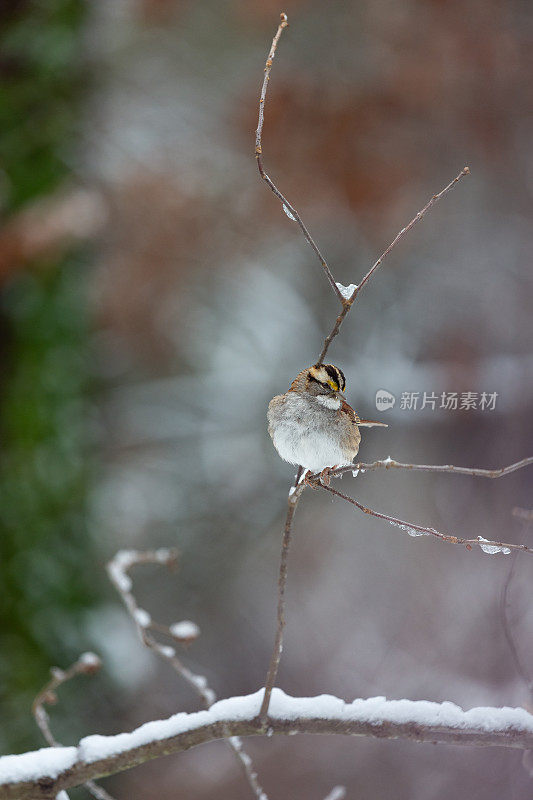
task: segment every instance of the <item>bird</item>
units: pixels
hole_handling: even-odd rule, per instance
[[[336,366],[331,364],[317,363],[300,371],[285,394],[275,396],[269,403],[267,415],[269,433],[275,448],[282,459],[294,465],[302,466],[307,474],[318,473],[327,480],[328,474],[332,469],[352,463],[358,452],[361,439],[359,427],[389,427],[384,423],[361,419],[345,399],[344,393],[346,385],[344,373]]]

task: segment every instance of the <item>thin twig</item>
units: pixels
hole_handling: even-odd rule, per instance
[[[490,552],[488,548],[498,548],[497,552],[508,550],[524,551],[533,554],[533,550],[524,544],[517,544],[488,540],[481,538],[470,539],[462,538],[440,532],[435,529],[405,521],[371,509],[360,503],[356,500],[321,482],[317,479],[309,479],[317,488],[321,488],[345,500],[365,513],[388,522],[413,536],[424,535],[431,535],[443,541],[454,544],[465,545],[469,550],[474,545],[483,549],[487,548],[486,552]]]
[[[177,564],[178,553],[176,549],[163,548],[153,551],[139,551],[127,550],[119,551],[107,565],[107,569],[109,577],[122,599],[136,627],[140,639],[143,644],[172,666],[176,673],[192,687],[200,697],[205,708],[209,709],[216,700],[215,692],[210,688],[205,677],[193,672],[178,658],[174,647],[163,645],[155,639],[149,629],[155,630],[176,641],[188,640],[176,635],[177,625],[166,626],[152,620],[149,614],[139,606],[132,592],[132,581],[128,571],[136,565],[157,564],[173,568]],[[260,784],[250,756],[246,753],[239,738],[233,735],[226,740],[237,758],[256,800],[269,800]]]
[[[279,26],[275,35],[265,64],[263,81],[261,90],[259,106],[258,123],[256,131],[255,152],[258,168],[261,177],[282,204],[286,214],[298,224],[305,238],[320,261],[328,280],[340,302],[344,307],[347,302],[336,283],[325,259],[301,218],[298,212],[280,191],[266,172],[263,166],[262,133],[264,121],[264,110],[270,74],[278,43],[283,31],[289,25],[286,13],[281,13]]]
[[[520,676],[527,687],[530,695],[533,693],[533,680],[520,655],[518,647],[514,635],[512,621],[509,616],[510,600],[510,591],[516,568],[516,559],[517,553],[513,552],[510,566],[502,591],[500,601],[500,614],[502,625],[508,646],[511,652],[517,673]],[[530,521],[526,519],[523,529],[523,535],[525,536],[530,526]],[[513,516],[518,516],[516,507],[512,512]],[[521,511],[527,511],[524,509],[518,509]]]
[[[512,473],[533,463],[533,456],[523,459],[508,466],[494,469],[462,467],[451,465],[424,465],[399,462],[389,458],[369,463],[359,462],[330,470],[330,477],[340,476],[349,472],[356,473],[363,473],[381,469],[402,469],[414,471],[445,473],[451,473],[496,479]],[[319,478],[317,473],[310,478]],[[524,513],[524,509],[518,509]]]
[[[411,229],[417,222],[421,220],[430,209],[436,203],[445,195],[465,176],[470,172],[469,167],[465,166],[461,172],[443,189],[437,194],[433,195],[428,202],[396,236],[386,249],[372,266],[363,278],[359,285],[355,288],[350,298],[344,301],[343,308],[341,312],[338,316],[332,329],[326,338],[317,363],[323,362],[332,341],[337,335],[344,320],[351,308],[361,290],[396,245]]]
[[[66,670],[62,670],[56,667],[51,670],[51,679],[36,696],[32,704],[32,712],[37,725],[48,744],[52,747],[62,747],[61,743],[54,737],[50,725],[49,716],[45,708],[46,704],[53,704],[57,702],[56,690],[63,684],[80,674],[93,675],[101,668],[101,661],[95,654],[88,652],[81,655],[79,659]],[[84,785],[96,800],[115,800],[112,796],[92,780],[87,780]]]
[[[303,469],[299,467],[294,483],[289,492],[287,510],[282,543],[278,583],[277,612],[277,624],[275,640],[265,683],[265,690],[259,716],[260,721],[264,722],[268,712],[272,691],[277,677],[283,644],[283,635],[285,624],[285,594],[288,566],[288,559],[291,541],[293,520],[300,497],[305,487],[304,483],[300,481]]]

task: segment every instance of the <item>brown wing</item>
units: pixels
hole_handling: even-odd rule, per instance
[[[341,405],[340,410],[344,413],[350,418],[352,422],[358,425],[360,424],[360,420],[358,416],[354,410],[345,400],[341,399]]]
[[[345,400],[341,399],[341,411],[348,415],[351,420],[359,427],[388,427],[387,423],[377,422],[378,421],[361,420],[357,414],[354,410]]]

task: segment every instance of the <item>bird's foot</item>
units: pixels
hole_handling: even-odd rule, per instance
[[[325,486],[329,486],[331,482],[331,473],[337,467],[327,467],[322,470],[320,474],[320,482]]]
[[[316,482],[316,478],[312,480],[311,477],[312,477],[314,473],[310,470],[306,470],[306,471],[303,478],[303,482],[307,485],[316,490],[319,488]]]

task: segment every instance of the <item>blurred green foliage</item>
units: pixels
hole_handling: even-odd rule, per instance
[[[91,468],[90,367],[90,333],[87,304],[87,256],[77,250],[56,262],[27,265],[2,289],[0,319],[2,330],[0,416],[1,447],[0,520],[0,656],[1,718],[10,722],[0,731],[0,746],[8,751],[43,745],[30,714],[30,705],[36,690],[46,682],[51,664],[65,666],[87,647],[81,624],[85,610],[95,602],[93,555],[86,528],[84,508]],[[38,3],[6,2],[0,12],[0,145],[4,213],[8,215],[36,198],[52,192],[70,173],[64,158],[75,141],[75,123],[85,81],[79,46],[85,4],[77,0],[58,0]]]
[[[84,81],[84,72],[80,57],[80,31],[84,13],[84,4],[78,0],[50,0],[39,2],[15,2],[8,0],[0,5],[0,148],[1,166],[4,173],[4,203],[9,211],[40,195],[51,191],[68,171],[64,159],[72,140],[73,129],[79,107],[80,94]]]

